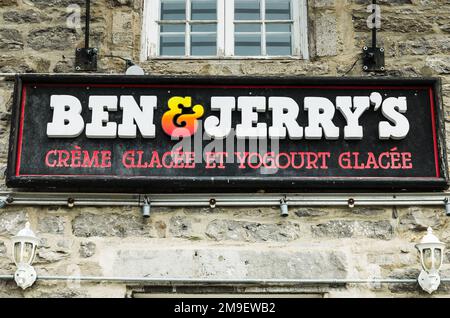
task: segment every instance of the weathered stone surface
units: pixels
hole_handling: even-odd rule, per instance
[[[375,207],[356,207],[349,210],[354,214],[367,216],[371,216],[378,215],[388,212],[387,211],[385,208]]]
[[[396,253],[371,253],[367,255],[367,260],[372,263],[382,266],[388,266],[392,267],[401,266],[413,265],[417,263],[417,255],[410,253],[402,253],[400,250]]]
[[[132,27],[132,14],[129,12],[124,12],[118,11],[113,14],[112,40],[113,44],[127,47],[133,45],[133,34],[127,31]]]
[[[450,57],[448,56],[440,57],[434,56],[426,59],[426,66],[427,66],[431,69],[437,74],[450,74]]]
[[[74,62],[72,59],[68,59],[66,60],[58,61],[55,65],[53,69],[53,72],[58,73],[69,73],[73,72],[75,68],[74,66]]]
[[[69,5],[76,4],[84,8],[85,0],[27,0],[38,8],[40,9],[44,9],[50,7],[58,7],[65,10]]]
[[[450,22],[446,22],[446,23],[440,25],[439,27],[442,31],[446,33],[450,33]]]
[[[46,248],[40,247],[37,252],[37,256],[36,263],[39,264],[45,264],[57,262],[64,259],[68,258],[70,256],[70,252],[67,250],[63,248],[57,247],[54,249],[50,248]]]
[[[324,210],[321,210],[313,208],[302,208],[294,212],[298,217],[317,217],[324,216],[328,214],[328,211]]]
[[[0,236],[16,235],[19,230],[23,229],[27,221],[27,217],[25,213],[20,211],[16,212],[9,211],[7,212],[0,212]]]
[[[30,60],[31,66],[34,72],[41,73],[45,73],[49,72],[49,70],[51,63],[49,60],[43,58],[37,57],[32,57]]]
[[[314,7],[318,8],[325,7],[331,7],[335,5],[335,0],[314,0]]]
[[[419,37],[421,38],[409,39],[396,43],[399,51],[400,55],[422,55],[441,54],[445,52],[450,52],[450,42],[446,37],[441,38],[437,38]]]
[[[44,237],[40,237],[39,242],[39,248],[49,248],[51,247],[48,239]]]
[[[166,224],[164,221],[156,221],[154,227],[155,228],[158,238],[165,238],[166,236],[167,225]]]
[[[416,16],[406,16],[406,15],[391,13],[393,14],[387,14],[385,11],[381,16],[381,31],[390,31],[398,33],[429,33],[433,28],[433,24],[431,19],[423,16],[422,19],[417,19]],[[354,27],[356,31],[363,32],[369,32],[370,30],[367,24],[368,15],[364,13],[364,14],[359,10],[354,10],[353,15]]]
[[[289,279],[316,278],[343,278],[347,276],[348,268],[348,263],[344,253],[326,250],[316,250],[287,252],[280,249],[275,250],[253,249],[231,249],[222,247],[202,249],[195,249],[191,247],[186,247],[175,249],[167,249],[149,246],[145,249],[125,250],[119,251],[113,265],[113,271],[115,276],[128,275],[139,277],[181,277],[227,279],[264,279],[285,278]]]
[[[391,6],[408,4],[412,4],[412,0],[379,0],[377,3],[381,5],[389,5]],[[367,1],[363,0],[354,0],[354,3],[359,4],[367,5]]]
[[[169,226],[170,232],[172,236],[177,237],[187,237],[191,236],[192,232],[192,223],[189,217],[175,216],[170,219]]]
[[[225,240],[242,241],[254,242],[275,241],[282,241],[280,242],[292,241],[299,238],[300,234],[299,224],[290,223],[266,224],[252,222],[228,220],[214,220],[207,225],[206,234],[209,238],[219,241]]]
[[[60,216],[44,216],[46,217],[39,218],[38,224],[38,228],[39,232],[54,234],[62,234],[64,233],[65,225],[64,218]]]
[[[81,257],[86,258],[88,258],[94,255],[96,251],[96,244],[93,242],[81,242],[79,252]]]
[[[4,242],[0,241],[0,257],[4,256],[7,252],[7,250],[6,246]]]
[[[20,288],[17,288],[17,287],[16,283],[12,280],[6,281],[2,280],[1,282],[0,280],[0,297],[1,299],[6,298],[21,298],[24,296],[23,295]],[[1,7],[1,3],[0,1],[0,5]]]
[[[421,289],[418,283],[413,284],[409,283],[392,283],[388,285],[389,290],[394,293],[416,292],[425,293]],[[417,268],[409,268],[407,269],[397,269],[392,272],[389,276],[389,278],[398,279],[417,279],[421,271]]]
[[[0,55],[0,72],[8,73],[12,73],[16,72],[21,73],[29,73],[33,71],[33,68],[24,61],[23,60],[9,54],[7,55]]]
[[[43,21],[48,21],[52,19],[48,16],[37,11],[30,9],[29,10],[21,11],[16,10],[10,11],[6,11],[3,15],[3,19],[8,22],[19,23],[17,24],[28,23],[39,23]]]
[[[337,26],[336,17],[333,13],[327,13],[325,14],[317,15],[315,20],[316,36],[316,52],[317,56],[321,57],[328,56],[333,56],[337,55],[337,44],[338,36],[336,30]]]
[[[73,29],[59,26],[57,27],[51,27],[42,29],[34,30],[30,32],[27,38],[27,43],[32,49],[37,50],[47,49],[48,50],[64,50],[71,46],[75,46],[76,42],[76,31]]]
[[[441,223],[439,217],[434,213],[428,213],[431,211],[427,211],[427,213],[424,213],[421,208],[417,207],[411,207],[406,215],[400,218],[400,228],[407,230],[420,231],[426,231],[428,227],[432,227],[433,229],[437,229]]]
[[[131,5],[133,4],[133,0],[113,0],[111,1],[113,6],[120,6]]]
[[[0,0],[0,7],[9,6],[15,5],[17,4],[17,0]]]
[[[364,237],[376,239],[388,240],[393,237],[393,227],[389,221],[360,221],[338,220],[328,221],[328,222],[312,226],[311,229],[314,236],[319,237],[345,238],[358,237]]]
[[[22,35],[18,30],[14,29],[9,29],[4,28],[0,29],[0,49],[5,50],[19,50],[23,49],[24,45],[22,37]]]
[[[151,237],[151,228],[148,224],[144,224],[142,216],[133,215],[115,214],[107,214],[103,213],[98,215],[89,213],[83,213],[74,219],[72,224],[74,236],[83,237],[93,237],[98,236],[102,237],[109,236],[125,237],[130,236],[146,236]]]
[[[26,297],[37,298],[84,298],[88,296],[85,290],[79,289],[72,289],[65,287],[60,287],[40,288],[38,284],[34,289],[27,290]]]

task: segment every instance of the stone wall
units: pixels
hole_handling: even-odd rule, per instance
[[[450,243],[450,220],[445,215],[442,207],[374,208],[291,208],[290,218],[280,219],[278,209],[258,208],[212,209],[178,208],[154,208],[151,219],[143,220],[138,208],[61,208],[9,207],[0,211],[0,274],[11,274],[15,267],[11,260],[10,238],[29,220],[41,240],[36,266],[39,275],[69,275],[79,273],[85,276],[144,276],[149,277],[238,278],[416,278],[420,267],[414,245],[425,233],[426,227],[431,226],[445,243]],[[359,57],[362,47],[370,42],[366,23],[366,0],[309,0],[310,60],[220,60],[196,61],[159,60],[140,62],[149,74],[216,75],[263,75],[276,74],[334,76],[344,75]],[[84,45],[82,30],[67,28],[66,21],[70,14],[66,7],[74,3],[83,6],[84,0],[0,0],[0,73],[73,73],[74,50]],[[450,107],[450,0],[386,0],[381,2],[383,26],[379,38],[386,50],[386,76],[438,76],[442,78],[446,123],[448,127]],[[123,61],[104,57],[110,54],[139,59],[142,0],[93,0],[92,46],[100,49],[99,71],[103,73],[123,73]],[[16,296],[21,297],[90,297],[94,296],[123,297],[128,294],[128,285],[88,283],[38,281],[33,288],[21,291],[11,282],[0,282],[0,297]],[[312,286],[299,288],[299,292],[328,292],[328,296],[400,296],[429,297],[416,285],[389,284],[377,285]],[[13,83],[0,79],[0,168],[3,175],[6,166]],[[450,277],[450,253],[447,253],[442,276]],[[448,296],[450,285],[443,284],[434,296]],[[348,75],[363,76],[360,60]]]

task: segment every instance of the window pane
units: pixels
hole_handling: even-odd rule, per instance
[[[167,56],[184,56],[185,54],[185,35],[183,34],[166,34],[162,33],[160,39],[160,55]]]
[[[185,0],[161,0],[161,20],[184,20],[186,19],[185,8]]]
[[[291,32],[291,24],[289,23],[267,23],[266,26],[266,32],[284,32],[288,33]]]
[[[161,33],[166,32],[175,32],[184,33],[185,31],[185,24],[183,23],[181,24],[162,24],[160,30]]]
[[[424,252],[424,258],[423,260],[425,268],[428,271],[432,269],[432,264],[431,249],[427,248],[428,249],[424,249],[423,254]]]
[[[235,0],[235,20],[260,20],[260,0]],[[225,0],[228,1],[232,1],[230,0]]]
[[[291,0],[266,0],[266,14],[265,19],[268,20],[290,20],[291,18]]]
[[[436,249],[434,250],[435,262],[435,269],[439,269],[440,268],[442,264],[441,263],[442,258],[441,254],[441,250],[440,249]]]
[[[217,6],[217,1],[215,0],[191,0],[191,20],[216,20],[217,18],[216,8]]]
[[[197,34],[193,33],[191,36],[191,56],[213,56],[217,54],[216,43],[216,37],[217,39],[216,33],[210,34]]]
[[[261,55],[261,33],[246,34],[242,34],[236,33],[235,36],[235,56],[256,56]]]
[[[266,44],[267,55],[277,56],[280,55],[291,55],[291,36],[288,32],[287,34],[281,33],[272,34],[268,33],[266,36],[267,39]]]
[[[217,28],[217,24],[191,24],[191,32],[216,32]]]
[[[235,32],[261,32],[261,24],[259,23],[236,23],[235,26]]]

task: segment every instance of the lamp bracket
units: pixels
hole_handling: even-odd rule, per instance
[[[429,273],[423,270],[422,270],[418,278],[418,282],[422,289],[430,294],[437,290],[440,284],[440,277],[438,272],[429,272]]]
[[[97,65],[98,49],[96,48],[78,48],[76,49],[75,58],[75,70],[78,71],[93,72],[97,71]]]
[[[14,279],[17,285],[23,289],[25,289],[33,285],[36,280],[37,276],[35,269],[30,265],[29,264],[21,263],[22,264],[18,264],[18,267],[14,275]]]
[[[384,72],[385,70],[385,52],[384,48],[373,47],[369,47],[365,46],[363,49],[363,70],[366,72]]]

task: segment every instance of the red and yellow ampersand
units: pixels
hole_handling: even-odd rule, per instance
[[[165,112],[162,118],[162,127],[165,133],[173,137],[188,137],[194,135],[198,128],[198,118],[202,117],[204,113],[204,107],[201,105],[192,106],[192,98],[188,96],[184,97],[177,96],[169,99],[168,104],[169,110]],[[189,113],[185,113],[185,111],[189,111]]]

